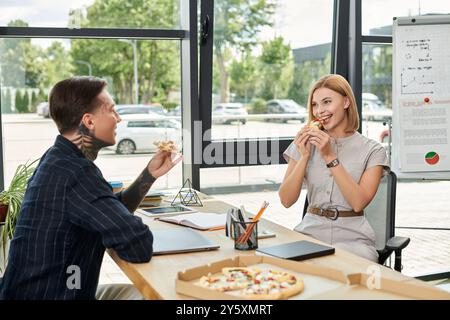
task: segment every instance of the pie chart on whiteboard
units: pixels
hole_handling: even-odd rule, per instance
[[[428,152],[425,156],[425,161],[430,165],[434,165],[438,163],[439,161],[439,156],[436,152],[430,151],[432,152]]]

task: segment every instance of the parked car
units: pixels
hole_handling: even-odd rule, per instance
[[[294,100],[288,99],[275,99],[267,101],[267,113],[270,114],[289,115],[288,117],[278,118],[266,118],[265,121],[278,121],[286,123],[290,120],[299,120],[303,122],[307,119],[307,112],[306,108],[298,104]]]
[[[36,108],[38,116],[43,116],[45,118],[49,118],[50,116],[49,111],[49,107],[48,102],[40,102]]]
[[[181,122],[173,119],[168,119],[164,116],[152,114],[126,114],[121,116],[122,121],[117,124],[116,135],[116,144],[112,148],[119,154],[131,154],[137,152],[157,152],[157,146],[155,146],[154,142],[159,141],[171,140],[175,142],[181,151],[181,137],[182,129]]]
[[[371,93],[362,93],[362,111],[363,119],[370,121],[385,121],[392,120],[392,109],[387,108],[381,101],[377,96]]]
[[[119,115],[134,114],[153,114],[166,115],[167,111],[161,106],[154,105],[132,104],[129,104],[125,105],[116,105],[116,111],[117,111]]]
[[[242,124],[246,124],[248,116],[248,112],[247,111],[242,103],[221,103],[213,107],[212,113],[213,121],[212,119],[213,124],[229,124],[233,122],[241,122]]]
[[[172,116],[181,116],[181,105],[179,105],[172,109],[173,110],[168,111],[167,115]]]

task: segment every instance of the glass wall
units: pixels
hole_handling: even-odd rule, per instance
[[[309,89],[312,83],[322,75],[330,73],[331,65],[331,45],[333,29],[333,0],[309,1],[284,0],[280,1],[265,0],[263,6],[256,1],[240,5],[224,0],[216,0],[214,10],[213,79],[212,116],[212,140],[216,140],[247,138],[264,140],[268,138],[292,138],[301,129],[306,119],[306,102]],[[235,185],[252,185],[276,182],[281,183],[286,164],[270,166],[242,167],[215,169],[201,169],[201,187]]]
[[[47,39],[9,38],[0,40],[0,60],[1,100],[4,158],[4,168],[5,185],[8,186],[16,167],[20,164],[40,157],[53,143],[58,133],[56,126],[49,117],[48,98],[49,91],[56,82],[74,75],[91,75],[108,80],[108,89],[116,103],[116,109],[122,119],[116,130],[116,145],[102,150],[95,163],[102,171],[107,180],[116,180],[129,181],[135,178],[146,165],[156,150],[155,142],[162,140],[172,140],[181,146],[182,130],[180,115],[180,42],[165,40],[140,41],[125,39],[104,40],[98,39]],[[157,181],[156,188],[179,187],[182,183],[182,167],[180,163],[166,177]]]
[[[280,1],[264,0],[264,6],[256,1],[237,3],[225,0],[216,0],[214,10],[213,84],[212,113],[212,139],[230,138],[279,137],[291,137],[299,130],[305,120],[307,95],[311,83],[322,75],[330,72],[331,62],[331,49],[333,13],[333,0],[307,1],[284,0]]]

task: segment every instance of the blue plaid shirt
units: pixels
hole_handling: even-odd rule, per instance
[[[43,156],[34,174],[29,180],[13,240],[10,247],[8,264],[0,289],[0,299],[95,299],[95,295],[103,256],[106,248],[111,248],[124,260],[137,263],[148,262],[152,255],[153,236],[148,227],[137,217],[131,214],[120,200],[120,194],[115,195],[110,186],[94,163],[84,157],[80,150],[60,134],[54,144]]]

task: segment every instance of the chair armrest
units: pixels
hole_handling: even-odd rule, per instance
[[[386,244],[386,248],[393,251],[401,250],[407,247],[407,246],[410,242],[410,238],[404,237],[394,236],[388,240]]]

